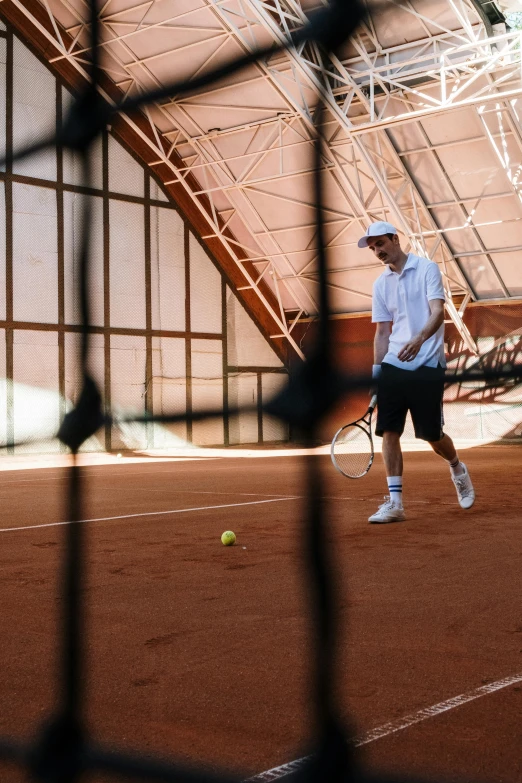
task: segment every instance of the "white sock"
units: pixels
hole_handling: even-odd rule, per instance
[[[449,462],[450,470],[452,475],[459,475],[463,472],[459,458],[457,455],[454,460]]]
[[[402,507],[402,476],[395,476],[391,477],[387,477],[388,488],[390,495],[390,500],[396,505]]]

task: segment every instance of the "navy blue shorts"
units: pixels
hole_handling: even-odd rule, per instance
[[[415,370],[406,370],[387,363],[382,363],[378,386],[376,435],[381,436],[387,431],[395,432],[402,436],[408,411],[411,415],[416,438],[432,442],[440,440],[443,436],[443,401],[445,369],[439,366],[434,368],[423,366]]]

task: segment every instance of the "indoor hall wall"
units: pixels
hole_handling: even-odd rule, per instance
[[[150,174],[109,132],[96,141],[91,152],[92,180],[86,190],[78,157],[58,147],[20,162],[12,161],[12,150],[53,133],[65,116],[73,97],[48,69],[6,26],[0,26],[0,155],[6,150],[8,162],[0,177],[0,438],[29,441],[14,452],[60,450],[60,445],[53,437],[66,411],[72,407],[79,394],[78,356],[80,315],[78,292],[80,230],[84,200],[88,197],[92,218],[89,280],[92,328],[90,371],[98,384],[106,407],[116,414],[186,412],[188,421],[173,426],[118,424],[98,433],[83,446],[88,450],[166,449],[193,443],[200,446],[261,443],[287,440],[287,429],[263,414],[261,404],[279,389],[286,376],[285,368],[179,211]],[[225,409],[223,415],[204,422],[191,421],[191,412],[208,407]],[[244,402],[255,408],[250,415],[228,416],[228,408]]]
[[[265,341],[261,339],[257,328],[228,286],[225,294],[227,340],[226,351],[228,370],[228,403],[230,407],[249,406],[257,409],[252,413],[242,413],[229,419],[229,441],[231,445],[250,442],[285,441],[289,436],[287,425],[262,413],[262,405],[280,390],[286,379],[286,373],[281,373],[282,367],[281,362]]]
[[[374,328],[369,315],[343,318],[332,318],[331,323],[332,357],[339,371],[346,374],[361,375],[371,375],[373,360],[373,346]],[[319,440],[326,443],[331,440],[336,431],[345,424],[359,418],[368,407],[368,393],[363,390],[356,390],[345,395],[330,412],[320,425]],[[310,355],[316,340],[318,323],[316,319],[297,324],[293,331],[294,338],[306,355]]]

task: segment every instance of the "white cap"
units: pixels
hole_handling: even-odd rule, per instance
[[[379,221],[371,224],[368,228],[364,236],[358,242],[358,247],[363,248],[367,247],[367,239],[371,237],[380,236],[387,234],[391,234],[395,235],[398,233],[396,228],[391,224],[383,221]]]

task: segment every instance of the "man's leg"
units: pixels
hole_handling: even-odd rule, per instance
[[[370,517],[369,521],[373,523],[383,523],[401,521],[405,518],[402,503],[402,483],[403,463],[402,452],[400,444],[400,433],[389,431],[384,431],[382,434],[383,441],[382,450],[390,496],[390,499],[380,506],[377,512]]]
[[[451,472],[451,477],[455,485],[460,505],[464,508],[469,508],[473,505],[475,497],[473,486],[467,468],[459,459],[451,438],[442,432],[443,420],[442,411],[444,387],[444,368],[421,367],[413,373],[413,383],[411,387],[410,409],[416,437],[428,442],[435,453],[439,455],[448,462]]]
[[[428,441],[433,451],[447,461],[450,467],[451,476],[456,488],[459,504],[464,508],[469,508],[473,505],[475,498],[475,492],[466,465],[460,461],[452,440],[448,435],[444,434],[442,438],[436,441]]]
[[[465,471],[459,459],[452,439],[445,433],[440,440],[429,443],[434,452],[446,460],[449,464],[453,475],[462,475]]]
[[[403,458],[400,443],[400,433],[387,431],[383,433],[382,454],[387,476],[400,476],[402,479],[403,469]]]
[[[390,496],[390,500],[397,506],[402,508],[403,504],[402,495],[403,486],[402,482],[403,468],[403,460],[399,433],[391,431],[387,431],[383,433],[383,459],[386,471],[388,488]]]
[[[402,478],[403,464],[400,438],[404,428],[408,407],[405,392],[405,385],[409,380],[410,373],[406,371],[383,362],[378,388],[376,435],[383,438],[383,446],[382,451],[386,472],[390,497],[381,505],[376,513],[369,517],[369,521],[377,523],[399,521],[405,518],[402,503]]]

